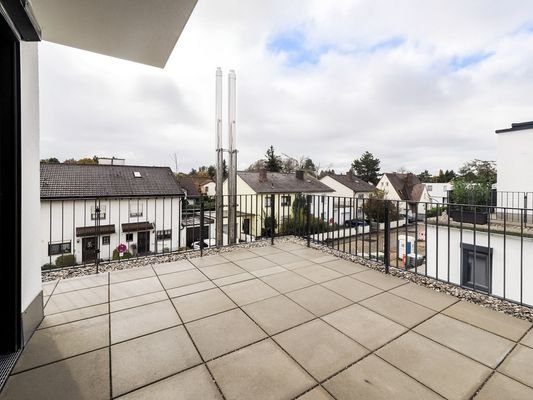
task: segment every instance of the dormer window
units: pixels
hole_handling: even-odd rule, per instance
[[[133,174],[135,178],[142,178],[142,176],[140,172],[138,171],[134,171]]]

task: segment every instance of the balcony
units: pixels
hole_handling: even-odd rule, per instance
[[[531,323],[466,302],[307,246],[302,240],[278,238],[273,246],[264,241],[209,251],[201,258],[198,251],[174,262],[158,262],[164,258],[152,258],[148,266],[44,283],[45,318],[25,348],[1,394],[0,399],[151,399],[174,398],[209,399],[312,399],[389,398],[400,399],[533,398],[533,334]]]

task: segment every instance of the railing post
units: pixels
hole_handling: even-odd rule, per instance
[[[527,212],[528,196],[526,191],[524,194],[524,219],[524,223],[527,224]]]
[[[203,240],[204,240],[203,236],[204,222],[204,200],[203,195],[200,199],[200,230],[199,237],[200,255],[202,258],[203,254],[203,250],[204,244]]]
[[[390,219],[389,206],[389,202],[387,199],[384,203],[384,220],[385,218],[384,225],[384,255],[385,273],[389,275],[390,259]]]
[[[274,245],[275,227],[276,223],[275,222],[275,194],[272,194],[270,199],[271,203],[270,229],[271,235],[271,244]]]
[[[306,213],[306,222],[307,242],[307,247],[310,247],[310,243],[311,239],[310,234],[310,217],[311,213],[310,211],[312,199],[312,195],[307,195],[306,198],[306,209],[305,207]]]

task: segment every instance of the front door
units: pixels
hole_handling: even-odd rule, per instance
[[[84,263],[93,262],[96,260],[97,241],[97,237],[88,237],[82,239],[82,260]]]
[[[243,221],[243,233],[247,235],[251,234],[250,233],[250,219],[246,218]]]
[[[150,251],[149,244],[150,232],[148,231],[144,231],[142,232],[138,232],[137,244],[138,252],[140,255],[148,253]]]

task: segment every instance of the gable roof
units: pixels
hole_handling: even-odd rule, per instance
[[[385,175],[402,200],[407,201],[419,201],[421,197],[424,190],[425,186],[419,179],[417,176],[411,173],[404,174],[398,173],[385,173]]]
[[[320,193],[331,192],[335,191],[317,179],[306,173],[304,174],[303,179],[298,179],[295,173],[282,173],[266,172],[266,179],[260,179],[260,172],[238,172],[238,176],[246,183],[257,193]]]
[[[371,192],[376,190],[376,187],[366,182],[357,176],[350,174],[343,175],[333,174],[326,175],[333,179],[339,183],[347,187],[355,192]]]
[[[40,185],[41,199],[93,198],[98,197],[137,197],[160,196],[177,196],[183,193],[172,171],[167,167],[103,165],[53,164],[43,162],[40,166]],[[135,176],[133,172],[137,172],[140,177]]]
[[[206,184],[214,182],[210,177],[198,176],[182,175],[177,178],[180,185],[182,189],[186,191],[187,195],[192,196],[198,196],[202,194],[199,190],[199,187],[206,185]]]

